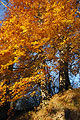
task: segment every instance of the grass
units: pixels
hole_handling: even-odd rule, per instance
[[[27,112],[29,113],[24,113],[24,114],[16,118],[15,120],[79,120],[80,118],[80,88],[76,88],[78,89],[72,89],[74,90],[69,89],[69,90],[62,93],[59,93],[55,95],[49,100],[45,100],[40,104],[38,108],[33,111]]]

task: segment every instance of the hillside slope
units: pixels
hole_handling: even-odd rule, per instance
[[[26,113],[21,116],[16,118],[15,120],[80,120],[80,88],[76,88],[78,89],[72,89],[74,90],[69,89],[69,90],[62,93],[57,94],[53,96],[50,100],[44,100],[35,111],[33,111]]]

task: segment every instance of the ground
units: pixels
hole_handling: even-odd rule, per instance
[[[25,113],[21,115],[14,119],[17,120],[80,120],[80,88],[76,88],[78,89],[72,89],[74,90],[70,89],[69,90],[62,92],[64,93],[59,93],[55,95],[51,98],[49,99],[51,100],[43,100],[41,104],[39,105],[40,106],[34,109],[36,110],[32,111],[31,111],[27,113]]]

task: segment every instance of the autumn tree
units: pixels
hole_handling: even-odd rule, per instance
[[[10,0],[8,6],[6,6],[7,8],[6,16],[5,17],[5,21],[2,21],[2,25],[0,28],[0,82],[0,101],[1,99],[0,105],[1,105],[6,101],[10,101],[8,102],[14,101],[20,98],[26,94],[33,86],[35,84],[40,83],[41,85],[46,83],[46,74],[48,74],[50,70],[50,66],[45,62],[48,61],[53,61],[53,66],[57,60],[56,67],[51,67],[52,70],[58,70],[60,74],[59,75],[59,82],[60,90],[64,89],[68,89],[69,85],[70,87],[70,82],[68,72],[68,67],[69,63],[71,63],[73,59],[73,55],[76,53],[78,60],[79,54],[79,39],[80,35],[79,32],[80,25],[80,21],[76,14],[74,13],[77,11],[76,6],[76,1],[74,0],[39,0],[33,1],[35,0]],[[59,57],[56,56],[57,52],[59,53]]]

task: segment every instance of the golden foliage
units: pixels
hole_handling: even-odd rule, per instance
[[[22,96],[23,95],[27,92],[26,88],[30,86],[27,83],[34,81],[36,84],[38,80],[44,79],[45,74],[44,65],[46,66],[44,62],[47,58],[48,60],[57,59],[55,55],[58,50],[63,51],[63,55],[62,57],[65,61],[70,60],[71,60],[71,56],[68,55],[68,54],[64,54],[68,52],[67,50],[68,46],[70,50],[69,54],[73,54],[73,52],[75,52],[79,53],[78,48],[79,50],[79,40],[80,36],[79,32],[80,24],[80,19],[76,17],[75,11],[76,12],[77,11],[76,7],[76,3],[75,0],[57,0],[59,1],[53,0],[36,0],[35,2],[31,0],[10,0],[10,5],[7,14],[8,15],[0,28],[0,76],[1,74],[0,81],[0,95],[1,103],[5,102],[7,98],[8,101],[15,100]],[[9,66],[10,66],[16,63],[18,67],[14,70],[9,70]],[[5,97],[6,87],[6,85],[10,92],[10,95],[7,94]],[[8,84],[4,84],[5,79],[10,80],[9,86]],[[14,96],[12,100],[10,96]],[[19,75],[20,73],[20,79],[18,79]]]

